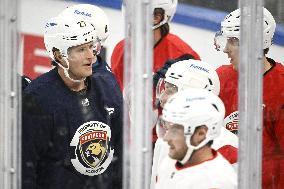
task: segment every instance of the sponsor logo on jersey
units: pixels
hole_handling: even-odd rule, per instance
[[[224,127],[230,131],[235,134],[238,134],[238,128],[239,116],[238,111],[234,111],[236,112],[233,112],[224,119]]]
[[[111,68],[109,66],[105,66],[106,70],[110,72],[112,72]]]
[[[108,125],[98,121],[92,121],[85,123],[78,128],[70,144],[70,146],[76,147],[74,153],[76,158],[71,160],[72,164],[76,170],[82,174],[90,176],[98,175],[104,172],[107,168],[113,159],[114,149],[112,149],[110,145],[111,135],[111,131]]]
[[[115,109],[111,107],[105,106],[105,110],[108,112],[109,116],[114,113]]]
[[[86,98],[82,100],[82,105],[86,107],[87,106],[89,106],[89,100]]]

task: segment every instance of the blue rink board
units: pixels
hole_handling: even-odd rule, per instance
[[[220,23],[228,13],[226,12],[218,11],[206,8],[201,8],[201,7],[186,5],[188,4],[179,3],[178,6],[176,13],[173,19],[173,23],[174,22],[204,29],[212,31],[218,31],[220,28]],[[121,0],[74,0],[72,1],[83,3],[95,4],[95,5],[107,7],[115,9],[120,9],[121,7]],[[273,43],[282,46],[284,46],[284,25],[280,24],[278,24],[276,28],[276,31],[274,35]]]

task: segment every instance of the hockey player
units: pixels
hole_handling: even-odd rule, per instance
[[[190,46],[177,36],[170,33],[169,23],[174,16],[177,6],[178,0],[151,0],[152,4],[153,12],[153,38],[154,42],[153,53],[153,73],[157,72],[165,63],[168,59],[174,59],[178,58],[187,54],[190,58],[200,60],[199,56]],[[123,70],[124,49],[125,41],[121,40],[115,47],[112,54],[111,59],[111,67],[116,78],[122,90],[123,90]],[[153,128],[153,145],[157,139],[157,136]],[[153,97],[155,100],[155,93]]]
[[[190,54],[191,58],[200,60],[199,56],[190,46],[177,36],[173,34],[169,33],[169,23],[172,19],[175,13],[177,5],[177,0],[152,0],[153,14],[153,20],[154,24],[153,26],[154,48],[153,71],[154,73],[160,69],[168,59],[172,59],[177,58],[185,54]],[[125,43],[122,39],[115,47],[112,54],[111,61],[111,67],[120,85],[121,89],[123,89],[123,63],[124,47]]]
[[[49,55],[56,63],[56,67],[31,82],[25,90],[23,94],[22,135],[22,183],[23,189],[39,188],[43,189],[104,188],[108,189],[117,188],[122,188],[122,97],[120,91],[114,89],[113,82],[102,76],[93,74],[92,66],[96,60],[95,52],[99,52],[100,42],[93,26],[85,20],[72,17],[58,17],[47,21],[44,36],[44,42]]]
[[[213,93],[203,89],[195,89],[191,88],[179,92],[170,97],[164,107],[162,117],[165,122],[165,126],[167,130],[163,139],[169,144],[169,157],[163,159],[158,171],[158,173],[156,189],[201,189],[222,188],[230,189],[237,188],[237,176],[232,166],[220,154],[211,147],[212,141],[220,135],[225,112],[224,106],[221,100]]]
[[[164,90],[156,95],[159,97],[161,107],[164,107],[164,105],[172,95],[179,91],[185,90],[189,88],[194,88],[205,89],[217,95],[219,94],[220,86],[219,79],[217,74],[213,67],[209,64],[205,62],[197,60],[185,60],[177,62],[169,67],[164,80],[159,81],[159,83],[164,85]],[[220,136],[215,139],[213,143],[212,148],[216,150],[222,154],[235,168],[237,171],[237,158],[238,138],[228,130],[222,127]],[[156,174],[162,160],[167,156],[168,152],[168,145],[163,141],[163,137],[165,130],[161,121],[158,121],[156,126],[158,137],[155,146],[154,151],[152,171],[151,184],[151,188],[154,188],[154,184],[156,180]],[[156,91],[162,91],[160,89]]]
[[[110,33],[109,28],[109,21],[107,16],[103,10],[97,6],[89,4],[77,4],[63,10],[59,15],[61,17],[73,17],[77,18],[84,19],[90,23],[91,23],[94,28],[95,28],[97,35],[99,41],[102,46],[106,43],[107,38],[108,38]],[[98,54],[101,53],[96,51],[99,49],[94,49],[94,53],[96,54],[97,60],[93,65],[93,71],[95,75],[103,75],[104,77],[108,77],[108,81],[112,81],[112,82],[119,91],[119,87],[114,75],[113,74],[110,67],[109,66],[106,61],[102,59],[102,57]]]
[[[265,8],[263,8],[263,62],[263,128],[262,171],[262,189],[275,188],[283,188],[284,182],[284,129],[284,84],[284,69],[282,65],[267,57],[267,54],[271,45],[276,26],[276,22],[270,12]],[[230,65],[224,65],[216,69],[220,79],[220,97],[224,102],[226,109],[226,122],[225,127],[235,133],[237,133],[238,129],[238,76],[239,54],[240,22],[241,17],[240,8],[228,14],[221,23],[221,30],[215,39],[215,44],[217,48],[227,54],[230,59]],[[221,42],[225,40],[225,44]]]

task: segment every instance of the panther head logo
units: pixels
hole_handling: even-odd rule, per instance
[[[100,141],[89,144],[85,151],[85,153],[87,157],[91,157],[91,162],[90,162],[93,167],[97,167],[96,166],[100,161],[103,157],[106,151],[106,149],[104,145],[103,146],[103,142],[101,139]]]

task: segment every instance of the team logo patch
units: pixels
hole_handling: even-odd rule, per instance
[[[236,112],[233,112],[224,119],[224,127],[230,131],[235,134],[238,134],[238,128],[239,116],[238,111],[234,111]]]
[[[71,160],[72,164],[76,170],[82,174],[90,176],[98,175],[104,172],[107,168],[111,162],[114,154],[114,149],[111,149],[110,143],[111,137],[111,131],[108,125],[98,121],[92,121],[84,124],[79,127],[76,132],[69,146],[75,147],[75,151],[74,151],[76,158]]]

